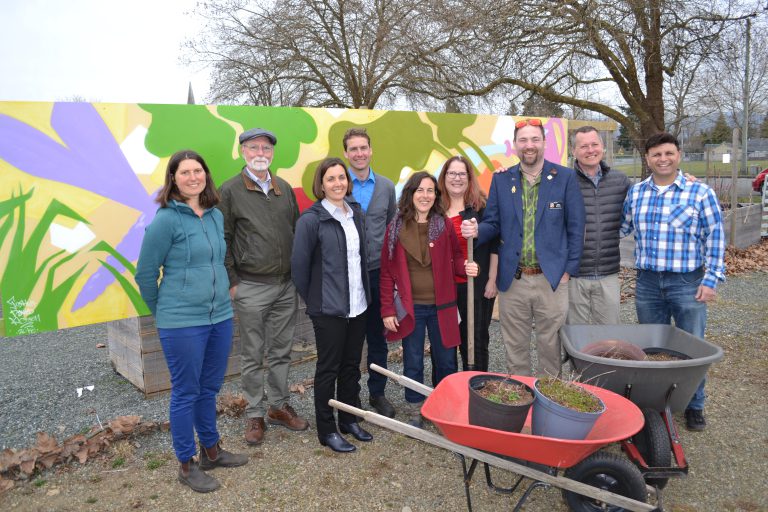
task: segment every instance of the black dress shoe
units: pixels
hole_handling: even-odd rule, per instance
[[[342,434],[352,434],[353,437],[359,441],[365,442],[372,441],[373,437],[370,433],[364,430],[358,423],[354,422],[349,424],[339,423],[339,429]]]
[[[326,446],[337,452],[352,452],[356,450],[356,447],[347,441],[347,440],[337,433],[333,433],[319,436],[319,441],[321,445]]]
[[[373,396],[369,398],[369,402],[371,406],[373,406],[377,413],[383,416],[390,418],[395,418],[395,410],[393,406],[383,394],[378,396]]]

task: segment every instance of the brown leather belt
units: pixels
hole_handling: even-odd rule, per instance
[[[528,275],[533,275],[542,274],[543,272],[541,268],[539,267],[521,267],[523,266],[519,267],[519,268],[522,273]]]

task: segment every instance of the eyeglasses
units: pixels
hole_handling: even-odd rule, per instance
[[[255,152],[261,150],[265,153],[269,153],[273,151],[274,147],[268,144],[250,144],[248,145],[243,145],[243,149],[244,148],[250,151]]]
[[[460,172],[448,171],[450,172],[446,172],[446,176],[451,179],[457,179],[461,180],[466,179],[468,175],[467,174],[466,172]]]
[[[516,122],[515,124],[515,128],[518,129],[522,128],[527,125],[539,127],[542,126],[542,122],[540,119],[532,118],[530,119],[524,119]]]

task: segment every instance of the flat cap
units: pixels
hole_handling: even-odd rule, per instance
[[[239,143],[242,144],[247,141],[259,137],[265,137],[269,139],[273,145],[277,145],[277,140],[275,135],[270,131],[260,128],[253,128],[246,131],[239,136]]]

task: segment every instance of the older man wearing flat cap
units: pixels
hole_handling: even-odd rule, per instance
[[[221,201],[218,206],[224,215],[224,234],[227,247],[225,262],[230,282],[230,293],[238,313],[241,345],[241,382],[247,401],[245,439],[248,444],[257,445],[263,441],[266,421],[296,431],[308,429],[308,422],[297,414],[289,403],[288,374],[297,307],[297,294],[291,280],[290,263],[295,227],[299,212],[295,195],[289,183],[269,171],[278,139],[271,131],[254,127],[239,136],[240,148],[246,164],[241,173],[225,182],[220,189]]]

